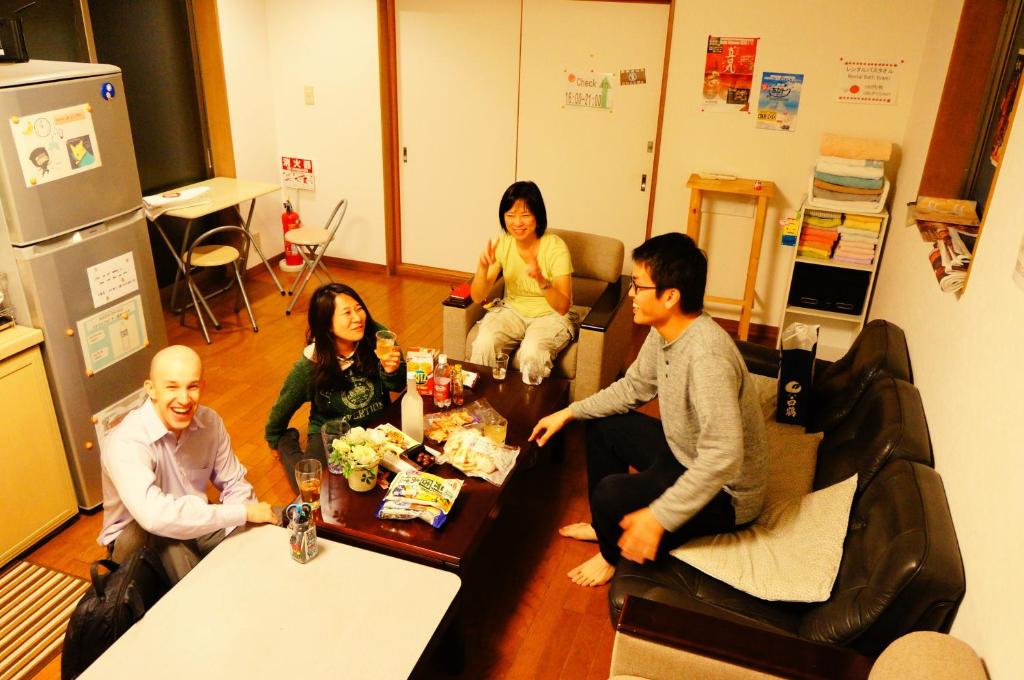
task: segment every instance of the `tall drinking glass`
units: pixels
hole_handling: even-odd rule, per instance
[[[315,458],[307,458],[299,461],[295,467],[295,475],[303,502],[311,505],[314,511],[320,508],[320,503],[322,472],[322,466],[319,460]]]
[[[501,381],[505,379],[509,361],[509,355],[506,353],[497,353],[494,357],[494,362],[492,372],[493,379]]]
[[[397,337],[394,332],[386,330],[381,330],[376,332],[376,347],[375,352],[379,360],[384,361],[389,355],[397,343]]]

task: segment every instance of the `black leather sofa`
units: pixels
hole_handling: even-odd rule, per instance
[[[909,358],[901,329],[882,320],[867,325],[848,354],[813,379],[821,409],[816,414],[825,429],[818,451],[813,488],[825,488],[858,472],[859,477],[840,568],[830,599],[820,603],[765,602],[735,589],[670,556],[641,565],[621,560],[608,593],[612,623],[618,620],[626,597],[640,598],[680,608],[679,617],[694,612],[730,627],[741,626],[743,630],[841,647],[875,657],[891,642],[910,631],[925,630],[948,632],[965,592],[965,573],[941,478],[932,466],[933,458],[923,406],[917,389],[910,382]]]

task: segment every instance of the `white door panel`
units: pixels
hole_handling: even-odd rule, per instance
[[[521,5],[519,0],[398,0],[396,16],[400,154],[404,154],[401,164],[401,259],[405,263],[472,272],[484,243],[499,230],[497,212],[500,195],[515,178],[516,124]]]
[[[644,241],[654,157],[647,144],[655,142],[669,8],[665,5],[618,2],[575,2],[567,0],[524,0],[518,162],[517,178],[536,180],[544,195],[550,226],[613,236],[622,240],[628,250]],[[564,106],[569,73],[576,75],[612,74],[611,111]],[[647,77],[644,84],[620,86],[620,70],[643,68]],[[641,188],[642,175],[647,177],[646,188]]]

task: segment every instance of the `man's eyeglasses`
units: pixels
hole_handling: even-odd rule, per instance
[[[633,280],[631,280],[630,285],[630,289],[636,292],[644,290],[653,290],[657,289],[657,285],[639,285]]]

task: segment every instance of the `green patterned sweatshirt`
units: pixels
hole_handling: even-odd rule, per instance
[[[406,386],[406,367],[404,358],[395,374],[386,374],[377,361],[377,370],[367,375],[352,375],[352,386],[347,389],[338,388],[323,390],[316,394],[312,394],[313,353],[314,345],[310,344],[306,348],[287,376],[265,426],[265,440],[275,449],[279,439],[285,432],[293,415],[308,401],[311,405],[307,434],[319,434],[324,421],[346,417],[353,426],[365,424],[369,419],[384,409],[389,402],[389,391],[401,391]],[[351,366],[346,372],[352,371]]]

